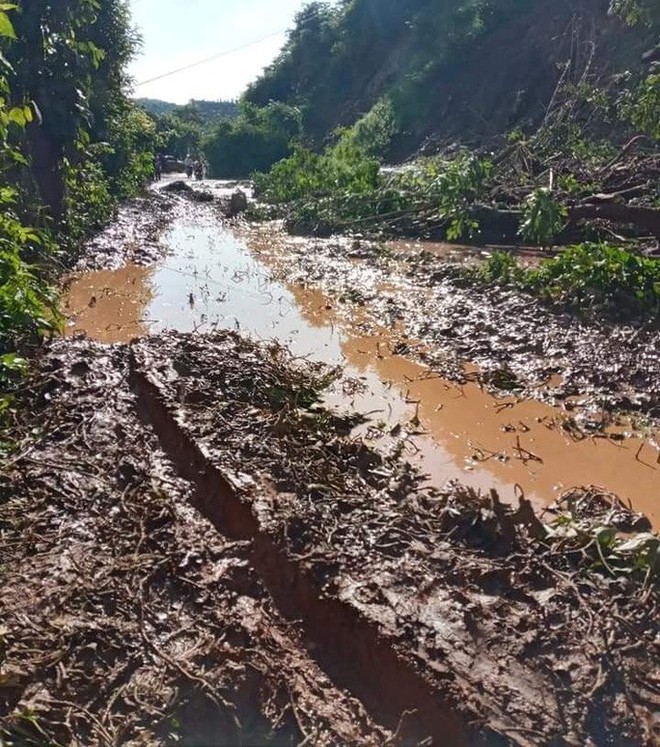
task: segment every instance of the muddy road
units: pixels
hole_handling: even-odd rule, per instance
[[[314,242],[286,237],[276,225],[251,225],[221,218],[234,185],[205,183],[205,202],[180,192],[158,192],[126,207],[115,224],[91,243],[64,295],[68,337],[54,342],[40,357],[18,401],[12,436],[15,444],[0,481],[1,606],[0,651],[0,738],[10,744],[183,745],[648,745],[659,737],[658,540],[647,517],[657,522],[658,472],[653,376],[657,376],[656,339],[651,332],[613,331],[610,337],[628,341],[613,361],[617,376],[597,378],[598,361],[581,357],[603,330],[526,314],[529,368],[513,342],[505,370],[503,334],[512,336],[516,325],[458,331],[452,348],[433,339],[440,295],[449,293],[450,272],[430,283],[429,265],[479,261],[479,253],[440,246],[421,249],[407,244],[378,247],[351,240]],[[496,318],[502,299],[475,297],[457,287],[458,312],[445,314],[445,324]],[[542,336],[556,346],[561,331],[572,345],[546,360],[534,341]],[[634,356],[645,360],[645,379],[634,378]]]
[[[308,240],[286,236],[277,224],[221,224],[216,206],[171,200],[174,205],[165,209],[170,224],[161,237],[161,260],[150,264],[125,263],[119,268],[77,273],[64,300],[69,334],[83,333],[102,342],[126,342],[137,336],[172,329],[185,332],[235,329],[262,340],[277,339],[295,355],[341,367],[342,377],[327,391],[326,402],[345,411],[357,411],[366,417],[353,432],[383,450],[400,450],[440,487],[450,478],[483,489],[496,488],[509,499],[518,485],[538,505],[551,503],[565,488],[591,484],[607,488],[658,522],[660,458],[657,435],[658,393],[660,386],[660,335],[637,330],[597,328],[555,317],[539,309],[520,308],[522,302],[507,292],[501,300],[449,285],[450,277],[430,284],[436,264],[447,277],[447,267],[478,261],[483,254],[473,249],[396,242],[379,246],[352,240]],[[211,181],[205,188],[221,198],[234,189]]]

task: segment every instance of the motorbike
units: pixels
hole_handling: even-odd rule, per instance
[[[204,168],[202,162],[195,162],[193,169],[193,174],[196,180],[202,180],[204,177]]]

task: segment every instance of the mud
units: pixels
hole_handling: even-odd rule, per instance
[[[149,190],[143,195],[127,202],[119,208],[113,222],[88,242],[82,255],[75,265],[74,270],[78,272],[93,270],[120,268],[128,263],[139,265],[148,265],[164,257],[165,249],[159,240],[166,228],[185,215],[187,206],[186,200],[175,194],[167,195],[157,190]]]
[[[434,744],[647,744],[653,737],[653,712],[657,707],[657,589],[655,577],[595,569],[599,557],[591,541],[575,545],[578,533],[554,541],[523,499],[517,512],[458,485],[443,492],[425,489],[406,463],[380,455],[347,434],[345,425],[317,402],[327,369],[291,358],[281,346],[259,346],[227,331],[208,335],[168,334],[112,348],[82,340],[55,343],[26,391],[16,434],[24,434],[2,478],[1,520],[4,646],[0,672],[0,722],[5,731],[29,733],[37,741],[87,744],[158,743],[411,744],[430,737]],[[615,510],[627,532],[640,520],[602,496],[577,490],[566,499],[577,508],[575,528],[585,532],[592,514],[598,526]]]
[[[252,226],[253,240],[247,239],[267,255],[275,255],[281,274],[293,283],[313,284],[347,304],[356,304],[371,311],[374,324],[397,329],[429,346],[420,357],[432,368],[456,380],[465,380],[464,365],[466,361],[478,367],[484,385],[493,391],[514,390],[517,395],[542,399],[551,403],[568,402],[568,408],[599,412],[636,411],[648,416],[657,423],[660,416],[660,330],[582,322],[571,315],[549,311],[532,298],[507,289],[467,286],[457,265],[422,249],[402,257],[370,242],[338,240],[309,240],[302,242],[284,239],[286,251],[273,251],[266,238],[274,233],[274,226]],[[509,380],[504,388],[497,383],[505,378]]]
[[[575,484],[593,484],[615,493],[658,522],[658,447],[652,433],[631,436],[631,424],[615,425],[609,409],[594,406],[589,397],[565,399],[563,375],[553,374],[537,394],[548,402],[528,398],[521,382],[507,380],[499,368],[483,373],[479,367],[462,365],[458,356],[440,358],[435,346],[406,334],[404,320],[379,319],[379,308],[390,299],[414,299],[419,295],[400,273],[388,275],[368,264],[381,254],[403,269],[431,253],[416,242],[389,244],[380,250],[371,245],[291,239],[274,230],[227,227],[207,206],[189,206],[185,216],[164,232],[161,241],[169,255],[153,267],[127,266],[117,270],[82,274],[72,282],[64,304],[71,334],[83,332],[103,342],[127,342],[135,336],[171,328],[182,330],[239,329],[261,339],[276,338],[297,355],[341,366],[345,376],[329,391],[326,401],[346,412],[361,412],[365,421],[351,432],[387,453],[400,450],[428,476],[431,483],[440,487],[452,478],[485,491],[494,486],[508,501],[518,484],[537,505],[546,504]],[[329,273],[339,260],[350,265],[351,277],[364,277],[363,292],[329,289],[327,294],[308,284],[288,282],[299,270],[297,263],[314,264],[318,253]],[[479,260],[476,250],[437,245],[431,248],[446,260],[471,263]],[[225,199],[234,187],[211,182],[202,186]],[[498,385],[514,384],[513,391],[498,390]]]
[[[127,349],[109,349],[83,342],[54,345],[28,392],[31,416],[15,428],[26,437],[3,476],[0,527],[2,550],[2,648],[0,652],[0,735],[10,744],[69,744],[92,745],[133,744],[387,744],[389,734],[370,719],[359,701],[333,684],[306,651],[303,631],[280,616],[252,565],[253,545],[219,534],[186,503],[195,487],[178,475],[160,448],[154,433],[139,418],[136,397],[128,387]],[[33,443],[35,429],[42,435]]]

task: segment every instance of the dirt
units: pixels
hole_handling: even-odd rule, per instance
[[[0,652],[0,733],[8,744],[294,744],[386,744],[389,734],[370,719],[360,702],[330,681],[306,650],[302,630],[281,617],[254,568],[252,543],[222,536],[187,503],[196,488],[176,473],[151,429],[140,420],[136,396],[128,386],[128,350],[79,342],[53,345],[26,393],[32,414],[16,428],[27,436],[3,477],[0,528],[2,540],[2,648]],[[33,442],[34,430],[43,435]]]
[[[116,269],[124,266],[128,263],[139,265],[149,265],[164,257],[165,249],[160,240],[164,231],[188,212],[190,208],[190,200],[175,191],[167,193],[162,190],[152,189],[147,191],[141,196],[128,201],[120,206],[114,219],[111,223],[88,242],[82,255],[74,267],[74,271],[79,272],[104,269]]]
[[[628,423],[615,425],[610,412],[571,401],[562,406],[558,392],[563,378],[555,374],[541,391],[546,403],[525,397],[521,390],[501,391],[485,380],[477,366],[458,367],[449,379],[421,361],[433,353],[433,347],[406,334],[400,321],[391,327],[380,324],[368,303],[360,305],[359,298],[329,294],[286,277],[292,257],[316,251],[317,244],[290,238],[274,230],[267,234],[220,224],[214,210],[196,204],[160,237],[168,256],[152,266],[128,265],[118,269],[83,273],[72,279],[63,307],[69,320],[68,334],[83,333],[102,342],[128,342],[134,337],[167,329],[208,331],[217,328],[238,329],[259,339],[275,338],[297,355],[340,366],[344,375],[329,391],[325,401],[347,412],[360,413],[364,419],[351,432],[384,452],[399,450],[438,487],[452,478],[484,491],[496,487],[505,500],[513,499],[518,484],[537,506],[555,501],[560,492],[577,484],[595,484],[619,495],[658,524],[656,444],[651,433],[640,433]],[[439,245],[430,247],[438,257],[458,264],[479,261],[474,249]],[[408,293],[398,272],[385,282],[366,276],[383,293],[398,298]],[[386,244],[385,250],[405,262],[421,253],[419,243]],[[354,271],[368,275],[367,259],[354,257],[374,253],[371,245],[349,246]],[[225,198],[230,189],[209,182],[202,187]],[[321,242],[329,249],[338,242]]]
[[[270,226],[228,226],[223,217],[235,186],[206,182],[194,187],[213,196],[208,205],[187,193],[151,194],[125,208],[117,223],[94,242],[70,284],[65,308],[73,331],[85,330],[103,341],[74,337],[50,343],[13,406],[12,451],[0,476],[0,742],[8,745],[336,745],[651,745],[659,740],[658,540],[647,517],[616,497],[613,484],[645,492],[653,514],[656,443],[626,434],[611,421],[618,408],[635,407],[653,427],[658,338],[649,330],[611,329],[613,360],[601,360],[609,331],[520,304],[520,297],[494,291],[481,296],[461,286],[446,261],[478,262],[473,250],[423,252],[411,245],[385,247],[346,240],[313,242],[285,238]],[[635,353],[646,366],[643,381],[631,373]],[[603,487],[581,486],[589,472],[604,477]],[[599,363],[611,367],[612,381],[594,379]],[[462,466],[452,473],[432,470],[443,459]],[[550,507],[539,513],[529,499],[539,498]],[[440,324],[453,325],[454,335],[440,335]]]
[[[359,240],[286,241],[286,252],[277,251],[274,266],[291,283],[312,284],[346,304],[368,309],[373,324],[398,329],[403,343],[407,336],[428,344],[419,354],[424,363],[443,376],[465,382],[465,362],[478,367],[482,383],[492,391],[514,391],[517,396],[537,398],[585,413],[639,412],[657,423],[660,416],[660,329],[582,321],[571,315],[550,311],[529,296],[510,289],[477,287],[465,283],[458,265],[423,249],[402,256],[374,243]],[[274,233],[276,227],[254,225],[252,242],[266,254],[275,254],[263,238]]]
[[[84,340],[58,342],[44,355],[26,391],[14,433],[23,435],[3,474],[1,507],[3,640],[0,680],[0,725],[9,744],[420,744],[651,744],[658,701],[657,585],[654,579],[596,572],[593,543],[575,547],[568,538],[551,540],[523,498],[517,511],[467,488],[426,489],[406,462],[382,456],[348,435],[346,423],[318,404],[318,393],[328,369],[293,358],[279,345],[258,345],[230,331],[207,335],[168,334],[110,347]],[[574,490],[565,500],[579,507],[576,517],[599,523],[615,514],[626,533],[644,528],[643,520],[603,495]]]

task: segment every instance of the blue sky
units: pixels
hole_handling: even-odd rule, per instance
[[[285,39],[284,30],[291,27],[294,15],[306,4],[306,0],[130,0],[134,23],[142,35],[144,43],[142,53],[132,64],[131,71],[136,84],[205,58],[262,39],[258,43],[205,64],[145,85],[136,85],[135,95],[157,98],[183,104],[192,99],[236,99],[244,89],[277,54]]]

